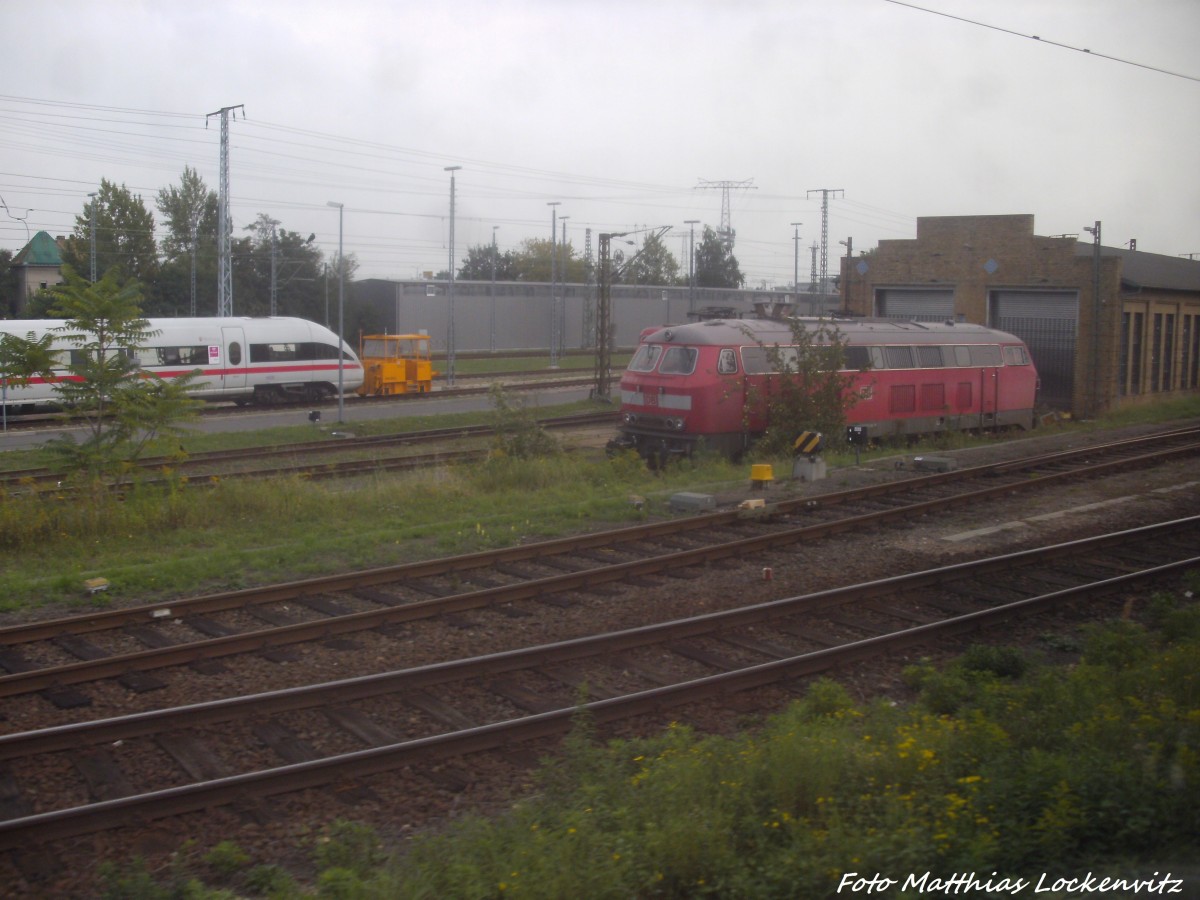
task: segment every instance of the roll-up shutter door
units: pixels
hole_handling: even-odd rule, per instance
[[[889,288],[879,290],[876,295],[876,315],[881,317],[919,321],[945,321],[954,319],[954,289]]]
[[[1072,404],[1078,321],[1078,292],[1048,291],[994,291],[991,296],[991,326],[1019,337],[1026,343],[1038,372],[1040,383],[1039,401],[1043,405],[1058,409],[1070,410]]]

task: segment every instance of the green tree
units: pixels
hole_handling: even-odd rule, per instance
[[[557,280],[574,283],[584,283],[587,277],[587,267],[586,260],[576,257],[571,242],[553,244],[547,239],[528,238],[523,241],[520,248],[513,253],[514,280],[533,282],[550,282],[553,274],[557,274]],[[557,256],[552,271],[552,251]]]
[[[212,314],[216,308],[217,278],[217,249],[216,244],[218,201],[217,192],[209,190],[197,172],[189,167],[185,167],[180,183],[158,191],[156,204],[167,231],[161,243],[163,259],[158,278],[146,307],[147,311],[168,315],[190,314],[194,307],[197,315]],[[195,302],[192,297],[192,267],[195,271]]]
[[[61,352],[67,376],[55,383],[55,393],[69,414],[83,420],[87,436],[81,443],[68,433],[46,444],[55,456],[60,469],[95,487],[112,478],[120,483],[144,451],[158,438],[177,437],[199,404],[187,396],[188,387],[198,373],[166,380],[140,369],[136,354],[154,334],[140,312],[141,286],[137,281],[121,279],[117,268],[110,268],[100,280],[93,284],[69,267],[64,267],[65,282],[53,288],[57,303],[54,310],[65,322],[55,330],[70,349]]]
[[[154,232],[155,224],[153,215],[140,197],[134,195],[126,188],[102,178],[99,192],[84,205],[82,214],[77,216],[73,233],[67,239],[62,251],[63,263],[82,273],[90,272],[90,262],[93,212],[95,216],[96,273],[98,278],[112,268],[116,268],[122,280],[134,279],[144,284],[152,284],[157,276],[159,261]]]
[[[24,337],[6,332],[0,334],[0,403],[7,404],[9,388],[25,386],[36,377],[49,377],[53,368],[53,356],[50,350],[54,335],[46,333],[40,339],[31,331]]]
[[[840,444],[844,442],[846,413],[856,398],[850,390],[854,380],[853,373],[842,371],[846,357],[846,343],[834,323],[823,319],[813,325],[794,318],[791,322],[791,346],[764,346],[773,374],[768,377],[765,395],[751,400],[768,404],[770,426],[757,447],[768,455],[790,452],[797,435],[804,431],[816,431],[823,434],[827,443]]]
[[[658,231],[651,233],[646,237],[640,250],[634,258],[627,263],[621,272],[620,281],[625,284],[672,286],[677,283],[680,265],[663,242]]]
[[[251,236],[234,241],[234,309],[237,315],[269,315],[272,309],[272,291],[275,296],[274,310],[277,315],[294,315],[320,322],[324,318],[325,274],[322,253],[313,245],[314,235],[308,237],[280,228],[280,221],[260,212],[256,221],[246,229]],[[331,297],[337,299],[336,259],[329,277]],[[347,255],[347,291],[354,274],[356,262]]]
[[[19,283],[16,271],[11,267],[15,254],[9,250],[0,250],[0,317],[6,318],[15,314],[20,308]]]
[[[737,260],[732,253],[732,249],[722,242],[711,227],[705,225],[701,240],[695,249],[694,270],[696,285],[702,287],[731,288],[740,288],[745,280]]]
[[[464,280],[487,281],[492,280],[494,267],[494,278],[499,281],[514,281],[519,279],[513,252],[508,250],[502,253],[492,244],[472,246],[468,248],[467,255],[455,277]]]

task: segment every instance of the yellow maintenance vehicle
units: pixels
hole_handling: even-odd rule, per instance
[[[422,334],[406,334],[390,335],[363,335],[360,340],[360,358],[364,371],[364,380],[356,392],[363,396],[384,396],[408,393],[425,393],[431,391],[433,377],[437,374],[432,368],[430,336]]]

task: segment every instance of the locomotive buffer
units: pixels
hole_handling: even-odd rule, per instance
[[[820,432],[802,431],[793,442],[793,479],[805,481],[814,481],[826,477],[826,461],[819,455],[823,449],[823,436]]]

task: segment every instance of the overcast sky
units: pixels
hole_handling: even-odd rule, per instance
[[[345,250],[358,256],[360,277],[409,278],[448,266],[450,173],[456,164],[456,255],[496,237],[502,251],[551,234],[552,208],[567,219],[567,239],[582,254],[586,234],[670,226],[666,244],[683,263],[689,219],[720,227],[723,181],[740,185],[728,192],[736,255],[751,287],[792,283],[799,227],[799,281],[806,287],[821,228],[821,189],[828,189],[829,270],[849,237],[858,252],[887,239],[914,237],[919,216],[1033,213],[1038,234],[1075,233],[1101,219],[1105,244],[1171,255],[1200,252],[1200,1],[1187,0],[926,0],[910,6],[884,0],[597,0],[393,0],[389,2],[56,0],[53,4],[0,0],[0,199],[0,248],[16,251],[38,230],[65,235],[103,177],[126,186],[154,209],[155,196],[191,165],[214,191],[219,185],[219,108],[242,105],[230,126],[232,218],[237,236],[263,212],[336,254],[339,216],[326,202],[345,203]]]

